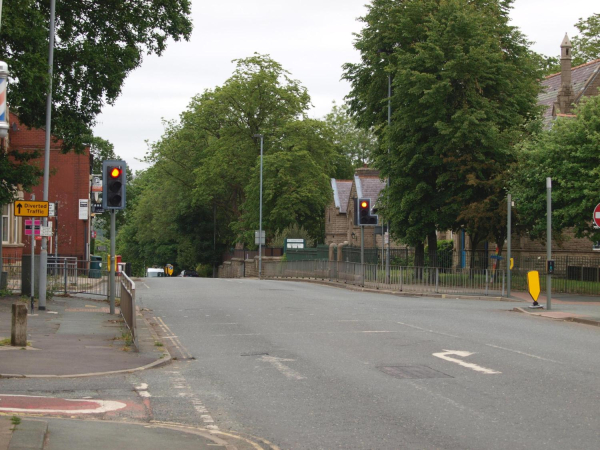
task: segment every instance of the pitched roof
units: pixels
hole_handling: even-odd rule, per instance
[[[381,190],[385,187],[386,183],[385,181],[376,176],[365,176],[355,175],[355,181],[357,193],[357,198],[370,198],[372,201],[372,205],[374,206],[378,199],[380,195]]]
[[[352,186],[352,180],[337,180],[331,177],[331,183],[334,195],[335,206],[339,209],[339,213],[346,214]]]
[[[600,59],[598,59],[576,67],[571,69],[572,85],[573,93],[576,99],[574,103],[577,103],[586,90],[593,79],[600,71]],[[557,101],[558,94],[561,87],[561,73],[548,75],[541,83],[543,90],[538,96],[538,104],[546,107],[544,113],[544,121],[547,125],[552,119],[553,104]]]

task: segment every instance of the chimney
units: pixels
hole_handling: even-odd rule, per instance
[[[365,167],[357,168],[355,171],[355,176],[364,177],[379,177],[379,170],[377,169],[370,168],[365,165],[363,166]]]
[[[566,33],[561,45],[561,87],[558,94],[557,101],[560,113],[565,114],[569,114],[571,111],[571,106],[574,100],[572,88],[571,70],[572,62],[572,54],[571,56],[572,45]]]

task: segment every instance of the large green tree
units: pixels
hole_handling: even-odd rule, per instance
[[[152,145],[146,160],[153,165],[135,183],[139,192],[131,218],[123,232],[127,239],[120,241],[130,257],[161,264],[176,261],[180,269],[190,268],[199,263],[218,263],[222,252],[237,242],[254,245],[254,231],[259,227],[260,143],[259,135],[263,135],[263,226],[269,239],[284,229],[296,225],[304,228],[315,238],[321,240],[324,233],[324,209],[332,195],[328,178],[335,175],[340,154],[334,142],[332,130],[326,123],[305,117],[311,102],[306,89],[276,62],[266,55],[256,55],[235,61],[236,67],[232,76],[221,86],[208,90],[194,97],[178,121],[167,122],[162,138]]]
[[[358,127],[355,119],[351,115],[347,104],[338,105],[334,102],[331,112],[324,117],[324,120],[331,129],[336,150],[339,156],[336,162],[336,171],[335,178],[348,179],[352,177],[354,169],[370,164],[378,143],[374,134],[371,130],[368,130]]]
[[[554,237],[560,240],[562,230],[572,227],[576,237],[587,237],[593,240],[600,240],[600,232],[593,227],[592,217],[594,208],[600,201],[600,188],[598,184],[600,177],[600,95],[583,100],[574,110],[575,117],[559,118],[554,122],[551,130],[541,132],[523,144],[520,149],[518,162],[513,173],[511,191],[516,201],[516,208],[521,211],[519,225],[533,238],[544,238],[546,231],[546,177],[552,177],[552,222]]]
[[[163,0],[159,1],[131,0],[99,1],[61,0],[56,2],[56,40],[54,56],[53,97],[53,134],[65,140],[65,149],[81,149],[91,138],[90,129],[105,103],[112,104],[119,95],[125,79],[131,71],[140,66],[144,54],[162,54],[169,39],[187,39],[191,36],[190,0]],[[49,0],[13,0],[3,4],[0,34],[0,59],[8,63],[12,79],[8,91],[8,103],[24,124],[38,128],[45,124],[46,96],[48,85]]]
[[[573,65],[579,65],[600,58],[600,13],[592,15],[586,19],[580,18],[578,22],[574,25],[580,33],[572,38],[573,52]]]
[[[497,178],[512,160],[511,146],[525,136],[525,123],[535,115],[538,86],[538,64],[519,30],[509,25],[510,0],[374,0],[363,20],[365,24],[354,45],[361,53],[361,63],[345,65],[345,77],[352,85],[349,101],[352,112],[363,126],[379,129],[384,140],[374,163],[391,182],[381,209],[395,237],[414,245],[421,251],[425,238],[429,238],[429,248],[435,250],[435,230],[454,229],[469,221],[465,214],[468,206],[497,194],[489,180]],[[388,73],[393,79],[391,128],[385,125]]]

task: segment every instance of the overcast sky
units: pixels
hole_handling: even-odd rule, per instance
[[[94,130],[95,134],[113,143],[117,152],[135,171],[147,166],[139,161],[147,152],[146,141],[153,142],[159,140],[163,132],[162,120],[176,120],[194,95],[223,84],[235,69],[231,60],[250,56],[255,52],[269,55],[277,61],[307,88],[312,99],[313,108],[310,115],[319,119],[329,112],[333,101],[340,104],[349,90],[348,83],[340,81],[343,62],[358,62],[358,53],[353,47],[353,33],[361,31],[361,23],[356,19],[366,13],[365,0],[230,0],[208,1],[192,0],[193,33],[189,42],[171,42],[162,57],[146,56],[142,66],[133,72],[126,81],[120,97],[113,106],[105,106]],[[539,53],[556,56],[560,55],[560,44],[566,31],[571,38],[576,32],[574,25],[578,20],[600,12],[599,0],[515,0],[511,16],[513,21],[534,44],[533,49]]]

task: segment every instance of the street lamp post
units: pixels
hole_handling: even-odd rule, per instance
[[[262,276],[262,204],[263,182],[263,146],[264,136],[261,134],[255,134],[254,137],[260,137],[260,170],[259,207],[259,280]]]
[[[50,0],[50,24],[48,69],[49,81],[46,106],[46,119],[44,163],[43,194],[43,201],[49,201],[49,173],[50,169],[49,165],[51,132],[52,94],[53,60],[55,36],[55,6],[56,0]],[[47,270],[47,246],[48,240],[47,236],[43,236],[40,254],[39,293],[39,299],[38,310],[46,310],[46,292]],[[49,218],[45,217],[42,220],[42,226],[47,227]]]

